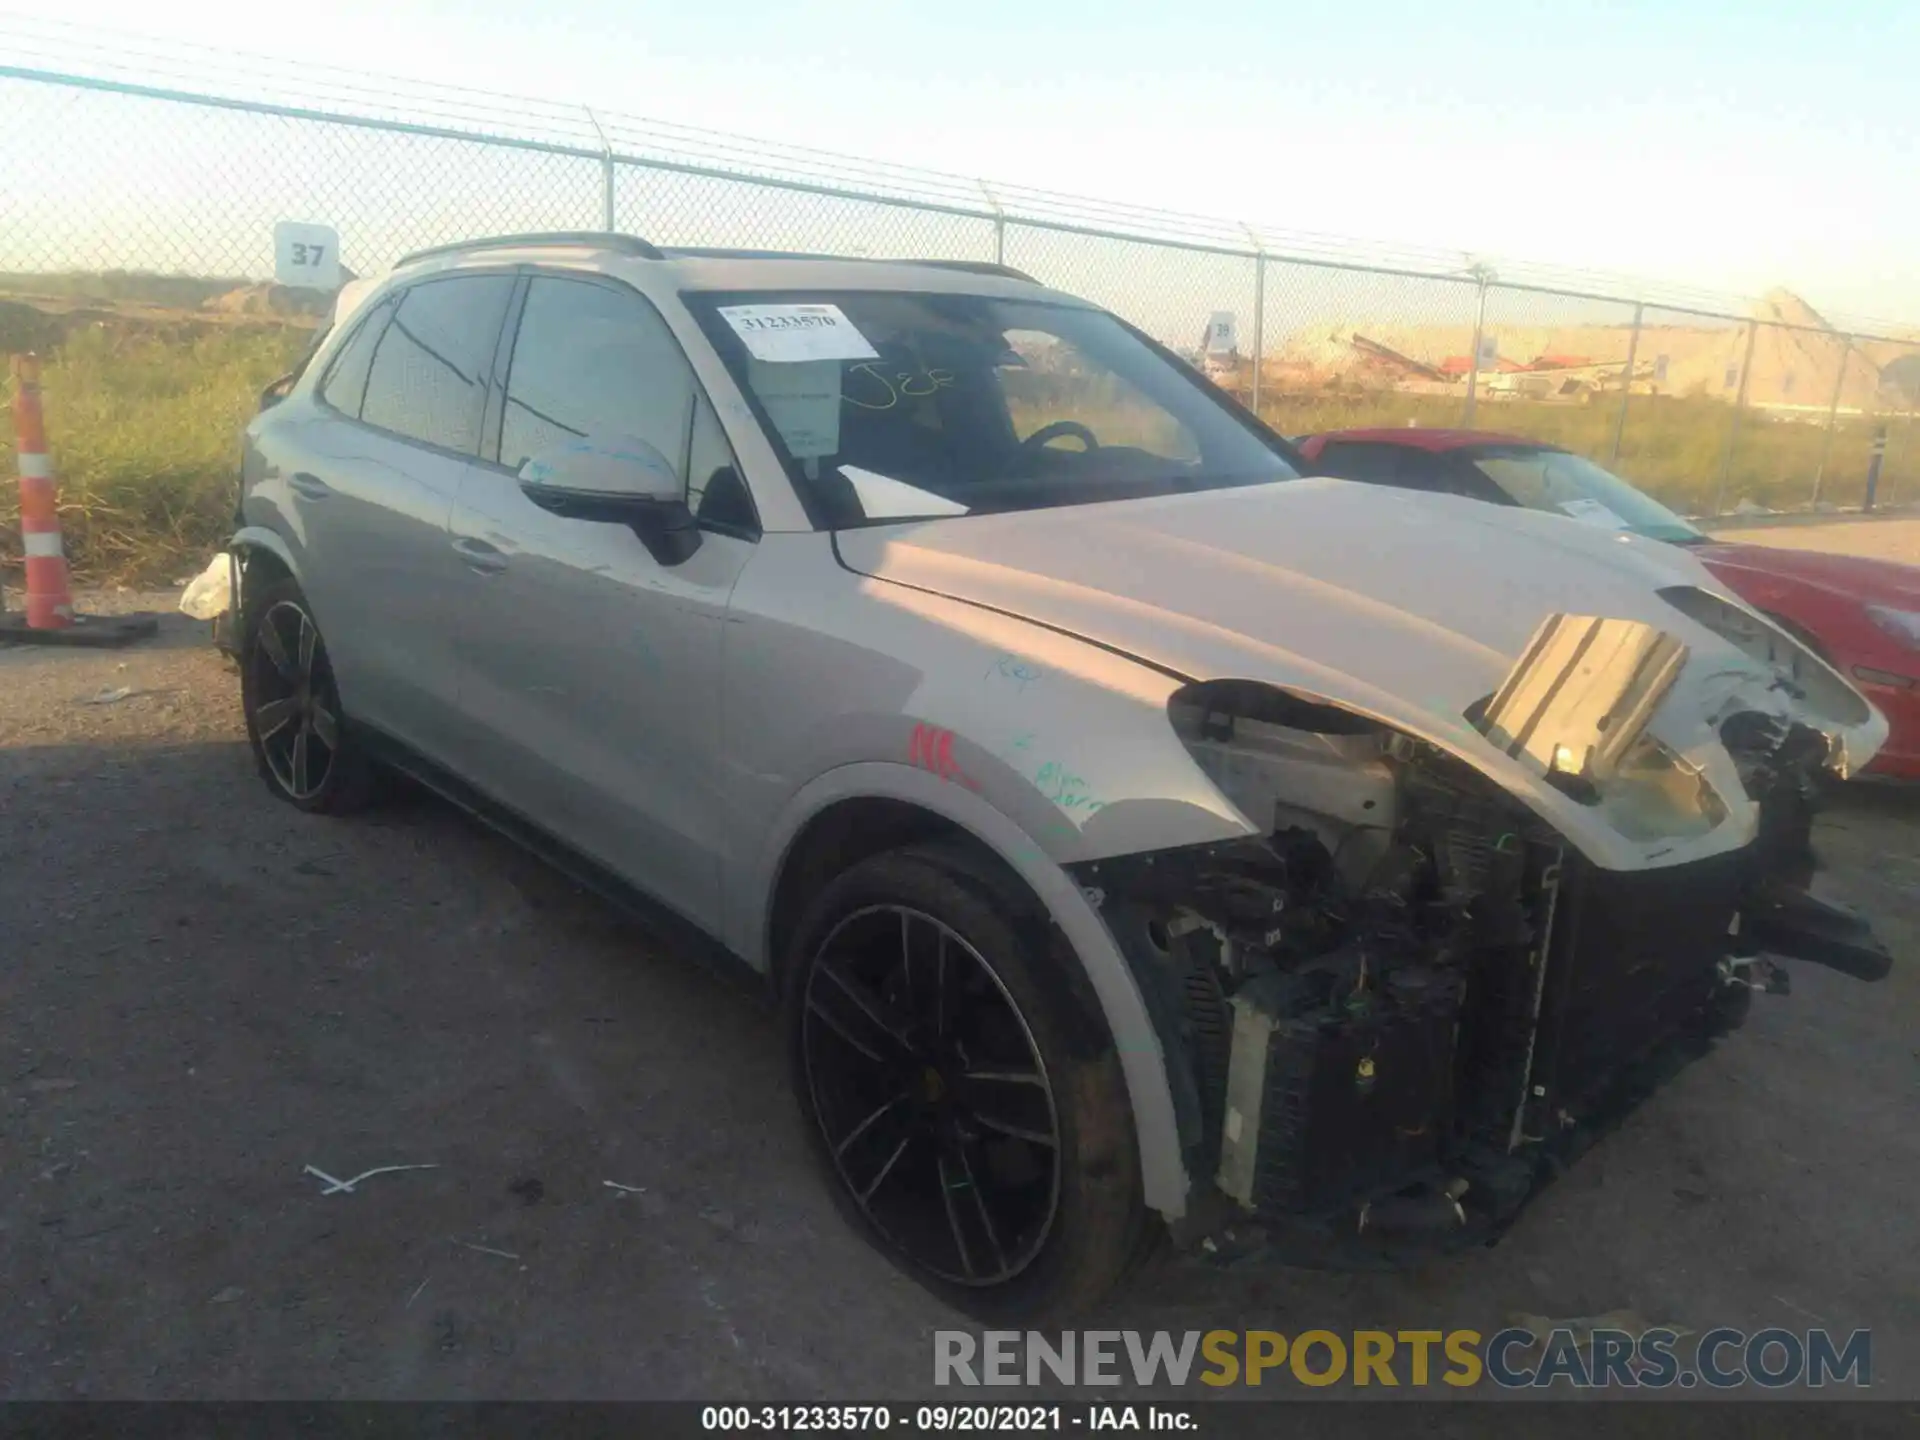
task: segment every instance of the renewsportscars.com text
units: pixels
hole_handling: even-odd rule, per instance
[[[1722,1326],[1689,1338],[1674,1330],[1555,1329],[1543,1335],[1513,1327],[1486,1335],[1474,1330],[1308,1330],[1291,1335],[1269,1330],[1017,1332],[935,1331],[935,1385],[1014,1386],[1053,1383],[1080,1386],[1358,1386],[1551,1388],[1714,1389],[1871,1384],[1871,1332],[1769,1328],[1748,1332]]]

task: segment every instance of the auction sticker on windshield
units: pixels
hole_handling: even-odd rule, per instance
[[[836,304],[744,305],[718,307],[720,316],[742,338],[754,359],[775,363],[836,360],[867,360],[879,358],[876,351]]]

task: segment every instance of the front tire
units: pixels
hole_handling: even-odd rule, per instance
[[[263,779],[275,796],[311,813],[343,814],[366,806],[373,794],[373,767],[356,745],[340,699],[323,638],[298,585],[288,577],[265,584],[256,598],[249,596],[239,655],[243,706],[250,746]]]
[[[988,1321],[1075,1313],[1108,1295],[1142,1251],[1151,1225],[1141,1199],[1136,1135],[1118,1060],[1096,1002],[1046,914],[1012,875],[960,846],[932,843],[884,853],[851,867],[822,889],[797,927],[784,970],[786,1018],[793,1079],[812,1147],[841,1209],[890,1258],[955,1307]]]

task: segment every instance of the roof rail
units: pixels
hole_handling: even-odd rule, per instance
[[[1014,279],[1030,283],[1039,283],[1033,276],[1016,268],[997,262],[963,260],[921,259],[896,263],[909,263],[956,271]]]
[[[850,256],[811,252],[747,248],[703,247],[668,247],[661,252],[665,258],[766,259],[819,260],[852,263],[876,263],[913,265],[1015,279],[1031,283],[1038,283],[1031,275],[996,262],[899,257]]]
[[[404,255],[396,262],[396,268],[427,258],[479,250],[565,244],[592,246],[646,259],[663,259],[660,249],[640,237],[615,232],[593,231],[558,231],[481,237],[424,248]]]
[[[862,257],[838,256],[824,253],[752,248],[710,247],[676,247],[665,247],[662,253],[665,258],[714,259],[743,259],[856,260]]]

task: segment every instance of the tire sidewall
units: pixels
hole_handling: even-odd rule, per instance
[[[1100,1299],[1117,1281],[1139,1247],[1146,1214],[1141,1202],[1137,1138],[1116,1053],[1090,988],[1044,911],[1011,876],[1000,877],[943,847],[927,846],[889,852],[857,864],[824,887],[797,926],[783,966],[783,1014],[791,1077],[809,1146],[842,1213],[895,1264],[956,1308],[986,1321],[1075,1312]],[[1039,1253],[1020,1274],[996,1287],[971,1287],[935,1274],[901,1251],[850,1197],[814,1111],[802,1041],[805,991],[814,951],[841,918],[874,903],[911,906],[945,923],[974,947],[1012,999],[1034,1040],[1053,1092],[1060,1139],[1059,1191],[1052,1230]]]

